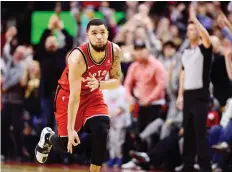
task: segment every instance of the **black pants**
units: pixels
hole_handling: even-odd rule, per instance
[[[153,149],[147,153],[150,158],[150,165],[152,165],[156,168],[162,168],[162,167],[167,169],[173,171],[175,167],[180,165],[181,163],[181,157],[179,147],[179,138],[180,137],[172,135],[174,136],[169,136],[159,141]]]
[[[184,96],[184,107],[183,112],[184,118],[183,122],[184,132],[184,145],[183,154],[184,168],[184,172],[192,172],[193,170],[193,166],[195,162],[195,157],[197,154],[197,159],[200,166],[202,172],[206,172],[211,171],[210,169],[210,165],[209,146],[207,140],[207,131],[206,124],[207,116],[209,108],[208,107],[209,103],[208,98],[208,92],[209,91],[200,89],[198,90],[185,91]]]
[[[154,120],[160,117],[161,117],[162,112],[161,105],[151,105],[147,106],[140,106],[139,109],[139,115],[138,119],[139,127],[138,126],[139,133],[143,131],[149,123],[150,123]]]
[[[8,152],[11,147],[10,142],[10,135],[9,128],[11,124],[13,127],[13,142],[16,147],[16,155],[14,156],[21,156],[22,154],[22,119],[23,109],[23,105],[19,104],[4,103],[3,105],[1,121],[1,140],[2,144],[1,149],[3,155],[6,156],[7,156]]]
[[[53,103],[54,99],[54,93],[53,93],[50,95],[45,97],[41,97],[41,109],[42,109],[41,113],[42,123],[43,127],[47,126],[53,129],[54,129],[55,122],[54,109]]]
[[[139,109],[138,126],[138,132],[141,133],[147,126],[150,123],[156,119],[162,116],[162,112],[161,105],[151,105],[147,106],[140,106]],[[146,152],[148,149],[148,147],[147,142],[143,141],[142,140],[140,144],[139,142],[138,151],[142,152]],[[155,135],[153,135],[154,137],[155,139]]]
[[[104,157],[106,152],[106,148],[108,132],[110,127],[109,122],[110,124],[110,120],[108,116],[96,116],[89,119],[88,119],[83,128],[82,131],[84,131],[91,134],[92,138],[92,147],[91,160],[91,164],[101,166],[104,160]],[[53,146],[58,149],[58,150],[66,152],[67,150],[68,137],[58,137],[57,135],[53,135],[50,140]],[[73,152],[79,152],[81,148],[82,149],[86,146],[81,143],[81,144],[75,147],[73,147]]]

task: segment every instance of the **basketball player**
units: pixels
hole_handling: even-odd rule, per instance
[[[108,114],[107,106],[104,101],[101,89],[112,89],[117,88],[120,84],[121,71],[120,62],[120,57],[122,54],[120,48],[115,44],[109,41],[108,40],[108,32],[106,27],[102,20],[98,19],[92,19],[87,26],[87,35],[89,42],[81,45],[81,46],[73,49],[70,54],[68,60],[68,64],[59,80],[55,98],[55,115],[58,131],[58,136],[48,127],[44,128],[41,134],[40,140],[35,150],[37,160],[42,164],[46,161],[51,148],[54,146],[58,149],[72,153],[77,145],[81,144],[79,137],[77,132],[83,127],[84,131],[92,133],[93,139],[93,144],[91,158],[90,172],[98,172],[103,162],[104,156],[106,149],[107,136],[109,129],[109,124],[110,120]],[[110,76],[110,80],[104,80],[108,71]]]

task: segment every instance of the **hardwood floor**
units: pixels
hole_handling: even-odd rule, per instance
[[[1,172],[88,172],[88,167],[84,166],[74,165],[67,166],[58,164],[52,165],[50,164],[46,165],[42,165],[35,163],[22,163],[12,162],[9,162],[5,163],[1,163]],[[118,168],[109,168],[103,167],[101,171],[104,172],[146,172],[142,170],[126,170]],[[155,172],[154,170],[153,172]]]

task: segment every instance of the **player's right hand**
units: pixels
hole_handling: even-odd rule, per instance
[[[78,135],[76,131],[74,130],[68,130],[68,140],[67,151],[72,154],[73,150],[73,146],[78,146],[76,145],[80,144],[80,140]]]
[[[90,90],[91,92],[97,89],[98,88],[100,88],[100,83],[93,75],[91,78],[87,78],[86,80],[87,82],[86,87],[88,87],[92,90]]]

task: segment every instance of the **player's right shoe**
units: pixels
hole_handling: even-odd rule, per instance
[[[47,127],[43,129],[41,133],[40,139],[35,149],[35,154],[37,161],[41,163],[45,163],[48,157],[50,151],[52,147],[52,145],[49,140],[52,135],[56,133],[50,129],[52,128]]]

